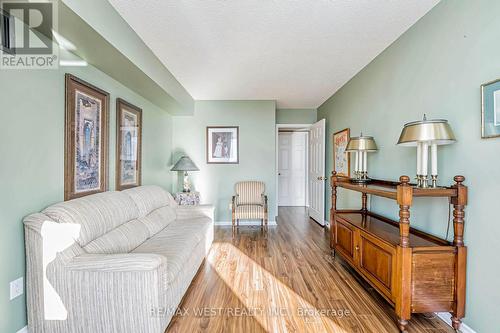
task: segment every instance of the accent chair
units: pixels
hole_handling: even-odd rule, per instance
[[[267,228],[268,222],[268,199],[265,193],[265,186],[264,182],[258,181],[243,181],[235,184],[235,194],[232,198],[232,225],[233,229],[239,224],[239,220],[261,220],[261,225]]]

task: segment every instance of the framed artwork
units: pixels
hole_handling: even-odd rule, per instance
[[[239,127],[235,126],[215,126],[213,127],[207,127],[206,132],[206,139],[207,145],[206,149],[207,159],[207,163],[214,164],[239,164]]]
[[[102,90],[70,74],[65,75],[65,161],[64,184],[64,196],[66,200],[100,192],[107,191],[108,170],[109,94]]]
[[[117,130],[116,161],[116,189],[121,190],[142,185],[141,184],[142,134],[142,110],[122,99],[118,98],[116,101],[116,109],[117,121],[116,126]]]
[[[350,132],[349,127],[343,130],[333,134],[333,169],[337,172],[337,176],[350,177],[350,158],[349,154],[345,151],[350,138]]]
[[[482,138],[487,138],[500,137],[500,79],[487,83],[486,83],[481,86],[482,104]]]

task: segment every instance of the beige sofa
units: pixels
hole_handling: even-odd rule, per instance
[[[213,206],[178,206],[169,193],[157,186],[143,186],[119,192],[105,192],[53,205],[41,212],[29,216],[24,219],[27,265],[27,285],[28,325],[30,332],[94,332],[131,332],[135,333],[164,332],[182,298],[207,254],[213,241]]]

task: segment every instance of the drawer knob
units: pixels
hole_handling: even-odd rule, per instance
[[[357,251],[359,251],[359,246],[356,246],[355,249]]]

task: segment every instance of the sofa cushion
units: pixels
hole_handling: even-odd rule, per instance
[[[136,206],[130,197],[120,192],[110,191],[112,192],[105,192],[55,204],[44,210],[43,213],[49,217],[54,221],[60,223],[66,223],[79,224],[81,228],[78,238],[76,240],[80,246],[84,246],[101,236],[121,225],[138,217],[138,211]]]
[[[214,228],[209,218],[204,217],[195,219],[183,220],[177,220],[169,224],[167,227],[132,251],[134,253],[147,253],[160,254],[166,257],[167,261],[167,282],[171,283],[179,273],[183,266],[188,265],[190,256],[196,246],[204,237],[208,232],[208,228]]]
[[[168,206],[176,206],[175,201],[171,195],[161,187],[153,185],[149,185],[147,186],[142,186],[129,189],[122,191],[122,192],[130,197],[134,202],[139,211],[139,217],[143,217],[147,215],[153,211],[161,207]]]
[[[242,206],[237,206],[235,209],[235,218],[240,219],[263,219],[265,215],[264,207],[259,205],[244,205]]]
[[[149,231],[149,237],[153,236],[166,227],[176,219],[176,213],[175,209],[170,206],[165,206],[152,211],[152,212],[147,215],[141,218],[140,219]]]
[[[142,221],[135,219],[123,224],[87,244],[84,249],[87,253],[100,254],[107,254],[128,253],[141,244],[151,236],[148,229]]]

